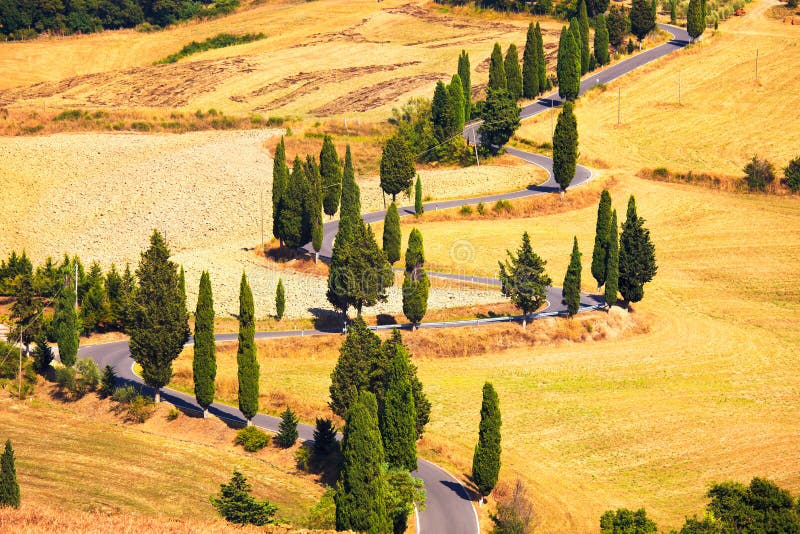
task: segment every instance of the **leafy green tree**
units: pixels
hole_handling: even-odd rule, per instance
[[[75,364],[79,342],[79,327],[76,309],[76,296],[74,290],[73,283],[69,280],[56,300],[53,324],[57,345],[58,343],[59,359],[63,365],[70,367]]]
[[[789,162],[786,168],[784,168],[784,178],[781,182],[793,192],[797,192],[800,191],[800,155]]]
[[[702,6],[703,0],[689,0],[686,16],[687,20],[687,30],[693,41],[700,37],[705,30],[706,24]]]
[[[563,299],[567,306],[567,312],[570,317],[575,315],[579,311],[580,305],[581,267],[581,254],[578,248],[577,238],[575,236],[569,265],[567,269],[562,289],[563,295]]]
[[[389,138],[384,146],[380,164],[380,184],[383,191],[392,196],[392,200],[396,201],[396,195],[409,189],[416,173],[413,155],[404,138],[396,135]]]
[[[395,329],[396,341],[386,347],[394,348],[395,354],[391,357],[388,373],[387,387],[383,401],[379,418],[381,434],[387,462],[389,466],[412,471],[417,469],[416,428],[416,413],[412,388],[409,378],[408,354],[399,336],[399,332]]]
[[[462,50],[458,62],[458,68],[457,72],[462,83],[463,94],[464,98],[464,115],[465,121],[469,121],[471,118],[472,103],[471,105],[471,94],[472,90],[471,83],[471,72],[469,56],[466,51]]]
[[[341,417],[346,417],[348,410],[356,401],[360,390],[368,388],[372,362],[378,361],[381,357],[381,345],[380,338],[369,329],[361,317],[357,317],[349,327],[345,339],[340,348],[338,361],[331,375],[330,398],[329,406],[333,412]]]
[[[391,528],[386,506],[387,486],[381,466],[385,458],[378,423],[376,399],[372,393],[361,391],[357,401],[348,411],[342,446],[343,464],[334,499],[336,507],[336,530],[350,530],[378,534],[387,533]]]
[[[414,329],[421,321],[427,310],[427,305],[430,283],[424,268],[424,249],[422,235],[416,228],[410,232],[406,254],[406,264],[403,287],[403,308],[404,314],[411,323]]]
[[[614,511],[610,510],[605,512],[600,520],[601,534],[655,534],[658,532],[656,524],[647,517],[644,509],[640,509],[634,512],[628,509],[623,508]]]
[[[606,17],[602,14],[598,14],[595,20],[594,49],[594,55],[597,65],[601,66],[609,63],[609,33],[606,24]]]
[[[273,523],[278,508],[267,500],[257,500],[251,495],[252,487],[238,470],[234,470],[232,478],[228,484],[221,484],[219,495],[210,497],[211,503],[221,516],[231,523],[244,525],[249,524],[259,526]]]
[[[581,41],[580,45],[581,49],[581,74],[584,74],[589,71],[591,53],[590,50],[590,37],[589,22],[586,3],[585,0],[579,0],[578,9],[578,19]]]
[[[451,136],[463,131],[465,123],[464,109],[465,105],[464,103],[463,84],[458,74],[454,74],[448,87],[448,96],[450,100],[450,105],[453,111],[454,121],[453,129],[454,130]]]
[[[745,176],[744,178],[750,190],[761,191],[765,191],[768,185],[772,183],[775,179],[774,165],[767,160],[754,156],[744,169]]]
[[[655,13],[652,7],[652,3],[648,0],[632,0],[632,4],[629,16],[631,32],[636,36],[640,44],[649,33],[655,29]]]
[[[388,488],[386,501],[388,514],[393,527],[394,534],[404,534],[407,530],[408,517],[414,512],[415,506],[424,511],[426,496],[423,480],[411,476],[407,470],[389,467],[384,473]]]
[[[399,216],[395,202],[393,200],[388,209],[384,220],[383,237],[383,250],[389,263],[393,264],[400,259],[401,240],[401,236]]]
[[[276,148],[274,157],[273,166],[272,201],[273,229],[273,235],[280,240],[281,245],[283,244],[281,208],[281,201],[288,185],[290,175],[286,160],[285,145],[283,136]]]
[[[527,31],[525,48],[523,54],[522,78],[523,86],[522,96],[529,99],[535,98],[540,92],[538,66],[537,39],[534,25],[531,21]]]
[[[342,171],[337,153],[331,137],[327,135],[323,138],[323,143],[320,155],[320,163],[319,167],[322,178],[323,190],[323,203],[324,213],[332,217],[338,210],[341,197],[342,185]]]
[[[605,300],[609,308],[615,304],[618,298],[619,276],[619,249],[618,226],[616,210],[613,210],[610,224],[605,272],[606,275],[604,293]]]
[[[520,124],[519,109],[515,101],[509,98],[507,92],[490,89],[483,107],[482,116],[484,121],[479,128],[479,134],[482,145],[490,154],[497,154],[513,135]]]
[[[547,287],[551,285],[551,279],[545,272],[546,261],[536,254],[532,249],[528,232],[523,232],[521,245],[515,255],[507,251],[508,258],[504,263],[498,262],[502,294],[510,299],[523,313],[523,329],[526,329],[527,316],[543,305],[546,301]]]
[[[415,215],[418,217],[424,213],[424,208],[423,199],[421,179],[418,173],[415,185]]]
[[[14,451],[10,440],[6,440],[4,452],[0,458],[0,508],[4,507],[19,508],[21,500],[20,495],[20,488],[17,480]]]
[[[557,74],[560,97],[567,100],[573,100],[577,98],[580,91],[580,84],[581,64],[580,51],[572,33],[566,27],[562,27],[558,50],[557,67]]]
[[[506,73],[507,89],[509,94],[514,101],[518,100],[522,97],[523,89],[523,85],[522,74],[520,70],[518,51],[516,45],[512,43],[507,50],[504,62],[504,69]]]
[[[49,370],[54,357],[52,349],[47,340],[47,336],[42,333],[36,341],[36,347],[33,353],[34,363],[33,361],[34,370],[41,375],[45,375]]]
[[[566,101],[558,117],[553,137],[553,174],[556,181],[564,192],[568,188],[576,172],[578,152],[578,134],[576,117],[573,112],[573,105],[572,101]]]
[[[139,286],[135,294],[133,322],[130,329],[130,349],[132,358],[142,367],[142,373],[145,383],[155,389],[155,401],[160,402],[160,389],[169,383],[172,376],[172,362],[180,353],[189,337],[188,314],[180,292],[177,265],[169,260],[170,252],[167,243],[156,229],[150,238],[150,246],[142,255],[137,271]]]
[[[596,232],[592,256],[591,271],[593,276],[597,282],[598,288],[604,284],[606,279],[606,271],[607,257],[609,245],[609,235],[611,219],[611,199],[609,191],[604,188],[598,206],[596,226]]]
[[[495,43],[491,54],[489,75],[488,90],[501,91],[508,95],[508,89],[504,61],[499,43]]]
[[[650,238],[649,230],[644,227],[645,220],[637,215],[635,200],[631,194],[628,205],[626,220],[622,227],[622,233],[620,239],[619,266],[619,289],[622,296],[627,302],[639,302],[644,296],[644,284],[650,282],[657,272],[657,267],[655,255],[655,248]]]
[[[288,448],[294,445],[298,438],[298,426],[299,420],[288,405],[281,415],[281,421],[279,424],[279,431],[273,440],[281,447]]]
[[[252,419],[258,411],[259,389],[259,364],[257,358],[257,350],[254,339],[255,329],[254,304],[252,292],[245,273],[243,272],[240,285],[239,327],[237,356],[238,378],[238,390],[239,408],[250,425]]]
[[[629,21],[624,7],[613,5],[610,10],[606,21],[606,25],[608,29],[609,37],[609,42],[618,50],[622,47],[625,41],[625,37],[629,31]]]
[[[444,143],[450,140],[451,137],[460,131],[457,127],[455,111],[452,106],[453,101],[446,85],[440,80],[435,87],[434,94],[431,106],[431,112],[434,136],[439,143]]]
[[[195,315],[194,351],[193,364],[194,390],[197,402],[203,409],[205,418],[207,416],[208,408],[213,402],[215,393],[216,361],[214,331],[214,322],[215,314],[213,306],[213,296],[209,273],[203,270],[200,278],[198,298]]]
[[[706,509],[720,524],[722,532],[731,532],[751,534],[762,533],[793,533],[800,532],[800,511],[795,500],[788,491],[766,479],[754,477],[748,486],[735,482],[725,482],[713,485],[707,495],[711,500]]]
[[[482,496],[489,495],[494,488],[497,482],[501,465],[501,419],[498,396],[491,383],[486,382],[483,387],[483,396],[479,429],[479,437],[474,454],[472,468],[472,477]]]
[[[40,299],[34,293],[32,276],[29,271],[25,273],[17,276],[14,283],[14,302],[11,308],[11,318],[13,325],[8,336],[8,340],[20,341],[25,347],[25,353],[30,354],[30,344],[39,336],[42,329],[42,313],[43,305]]]
[[[275,303],[276,309],[276,317],[279,321],[283,318],[285,310],[285,291],[283,283],[280,277],[276,289]]]
[[[539,91],[540,93],[550,88],[546,73],[546,59],[544,54],[543,37],[539,22],[537,21],[535,30],[536,42],[537,65],[539,78]]]

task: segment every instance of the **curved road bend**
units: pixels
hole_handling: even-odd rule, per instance
[[[419,531],[427,533],[476,534],[480,532],[476,513],[468,493],[458,481],[443,469],[428,461],[419,460],[418,469],[414,474],[423,480],[427,494],[426,509],[419,513]],[[672,34],[673,40],[625,60],[601,71],[592,74],[581,82],[581,94],[598,83],[607,83],[637,68],[684,46],[689,42],[688,32],[680,28],[659,24],[660,28]],[[509,153],[547,170],[551,178],[545,183],[522,191],[457,200],[425,203],[425,211],[457,207],[467,204],[488,203],[503,199],[513,199],[558,191],[552,177],[552,160],[544,156],[507,148]],[[81,357],[91,357],[102,367],[109,364],[120,378],[120,382],[142,385],[142,380],[132,372],[133,363],[126,341],[81,347],[79,351]],[[164,388],[162,398],[182,409],[197,411],[201,410],[191,395]],[[237,408],[214,402],[208,411],[215,416],[235,424],[244,424],[244,419]],[[551,108],[560,102],[555,92],[522,109],[521,116],[527,118]],[[324,225],[322,256],[329,258],[338,224],[336,220]],[[311,331],[263,332],[255,334],[258,339],[290,337],[331,333],[315,330]],[[277,432],[280,419],[259,413],[253,420],[254,424],[271,432]],[[470,281],[498,286],[500,281],[490,278],[478,278],[442,273],[428,273],[433,276]],[[550,305],[544,312],[557,312],[563,310],[560,288],[550,288],[548,295]],[[590,170],[579,165],[571,187],[584,183],[592,177]],[[584,294],[581,301],[582,307],[588,308],[603,303],[600,297]],[[300,439],[308,441],[313,440],[313,427],[301,424],[298,429]],[[364,215],[364,220],[369,223],[381,221],[385,215],[384,210]],[[236,341],[237,334],[216,335],[217,341]],[[414,214],[413,206],[399,209],[401,216]],[[434,323],[420,326],[431,328],[447,327],[453,324]],[[465,131],[466,136],[474,135],[477,124],[471,124]]]

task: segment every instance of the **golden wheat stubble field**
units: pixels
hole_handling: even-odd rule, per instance
[[[747,5],[748,14],[725,21],[717,32],[709,32],[696,44],[633,72],[609,84],[605,92],[593,91],[580,99],[576,107],[581,157],[586,161],[598,160],[636,172],[643,168],[665,167],[670,170],[701,172],[740,176],[747,161],[754,155],[765,157],[781,168],[800,153],[800,73],[796,66],[800,55],[800,27],[784,24],[770,15],[777,2],[762,0]],[[516,136],[540,142],[551,141],[549,116],[524,122]],[[621,96],[621,124],[617,126],[618,89]],[[755,62],[758,50],[758,82],[755,78]],[[680,77],[681,100],[677,102]]]
[[[0,67],[8,74],[0,84],[0,102],[11,107],[166,108],[188,110],[214,108],[238,114],[253,112],[270,115],[387,117],[392,107],[412,96],[430,96],[437,79],[448,81],[456,69],[458,53],[465,48],[471,55],[474,87],[486,82],[488,75],[488,58],[495,40],[505,48],[512,42],[523,47],[528,18],[477,13],[464,9],[453,11],[420,1],[327,0],[323,3],[276,1],[250,3],[233,15],[210,21],[185,23],[164,31],[147,33],[125,30],[92,35],[4,44],[0,49]],[[192,40],[202,40],[220,33],[264,32],[267,38],[249,44],[208,51],[169,65],[152,66],[153,62],[181,49]],[[543,20],[546,53],[553,62],[560,23]]]

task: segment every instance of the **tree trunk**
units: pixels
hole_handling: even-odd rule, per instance
[[[522,328],[524,332],[526,330],[527,320],[527,316],[523,316],[522,323]]]
[[[155,391],[154,399],[154,403],[156,404],[160,403],[161,398],[160,393],[160,388],[156,388]]]
[[[315,258],[314,262],[317,263],[319,259],[319,251],[315,251]]]
[[[209,413],[208,408],[205,408],[203,411],[203,418],[205,419],[207,418]]]
[[[247,421],[247,425],[245,426],[251,427],[249,426],[253,426],[252,420],[248,419]]]

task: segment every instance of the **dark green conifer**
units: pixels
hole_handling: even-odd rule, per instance
[[[455,113],[452,107],[452,100],[446,85],[440,80],[435,87],[433,99],[431,105],[431,113],[434,135],[439,143],[443,143],[449,140],[457,131],[456,118]]]
[[[389,361],[389,365],[386,392],[381,406],[380,425],[382,440],[386,456],[386,461],[389,466],[413,471],[417,469],[416,430],[416,413],[412,388],[409,378],[410,373],[408,367],[409,356],[402,342],[399,330],[394,330],[391,343],[385,345],[394,352]]]
[[[561,98],[568,100],[573,100],[577,98],[580,90],[580,80],[581,66],[580,51],[571,31],[565,27],[562,27],[558,50],[557,71],[559,94]]]
[[[383,534],[390,531],[391,527],[387,512],[386,500],[387,486],[381,469],[385,458],[377,419],[377,405],[374,395],[362,390],[357,401],[348,412],[342,445],[342,468],[334,499],[336,510],[335,518],[337,530],[350,530],[375,534]]]
[[[139,282],[134,301],[134,317],[130,332],[130,350],[132,358],[142,367],[142,373],[145,383],[155,389],[155,401],[160,402],[160,389],[169,383],[172,376],[172,362],[180,353],[189,337],[188,314],[180,291],[178,274],[176,264],[169,260],[170,251],[162,235],[157,230],[152,233],[149,249],[143,253],[136,273]]]
[[[523,86],[522,74],[520,70],[518,51],[516,45],[512,43],[507,50],[504,62],[504,69],[506,74],[507,90],[512,99],[516,102],[522,96]]]
[[[362,318],[357,317],[348,328],[347,334],[340,348],[337,363],[331,375],[330,398],[329,404],[332,412],[341,417],[346,417],[348,410],[357,401],[359,391],[368,388],[372,363],[381,359],[381,345],[380,338],[368,328]]]
[[[602,14],[598,14],[595,20],[594,49],[594,55],[597,65],[600,66],[607,64],[609,61],[609,33],[606,24],[606,17]]]
[[[558,117],[553,137],[553,174],[556,181],[564,191],[568,188],[576,172],[578,149],[578,135],[576,118],[573,112],[573,105],[572,101],[566,101]]]
[[[46,375],[50,369],[54,356],[52,349],[48,342],[47,337],[44,333],[40,333],[40,334],[36,341],[36,347],[33,352],[33,366],[35,371],[41,375]]]
[[[8,336],[9,339],[18,340],[25,346],[25,353],[29,355],[30,345],[39,335],[42,329],[42,313],[43,305],[41,299],[37,297],[34,290],[32,277],[30,270],[26,269],[23,274],[17,275],[13,287],[14,302],[11,308],[11,318],[13,325]]]
[[[551,283],[550,277],[546,274],[544,269],[546,262],[532,250],[529,234],[524,232],[522,238],[522,242],[516,256],[507,250],[508,258],[505,263],[498,262],[500,271],[499,277],[501,284],[501,291],[503,295],[511,299],[515,306],[523,312],[523,329],[526,329],[527,315],[535,311],[546,302],[547,289]]]
[[[687,21],[687,30],[693,41],[700,37],[704,31],[706,26],[706,23],[703,11],[703,0],[690,0],[688,6],[686,15]]]
[[[453,111],[454,120],[453,131],[451,137],[459,132],[463,131],[465,122],[464,109],[465,104],[464,103],[463,84],[458,74],[454,74],[448,87],[448,94],[450,101],[450,105]]]
[[[57,298],[54,313],[54,326],[59,353],[59,358],[62,364],[68,367],[74,366],[76,360],[79,343],[79,330],[78,319],[76,309],[76,297],[72,280],[68,280],[62,291]]]
[[[279,206],[280,218],[280,231],[284,244],[291,248],[297,248],[307,243],[311,237],[310,218],[307,210],[310,188],[303,163],[298,156],[294,161],[293,168]]]
[[[304,170],[307,181],[305,185],[306,189],[304,200],[304,213],[303,218],[304,232],[311,241],[312,247],[315,252],[315,262],[318,261],[318,254],[322,247],[323,231],[322,209],[323,197],[323,179],[320,172],[320,168],[317,163],[314,157],[307,155]]]
[[[585,0],[579,0],[578,11],[578,20],[581,39],[581,73],[584,74],[589,71],[591,53],[590,50],[590,37],[589,22],[586,3]]]
[[[608,252],[606,258],[606,275],[604,295],[607,304],[609,308],[617,302],[618,298],[619,274],[619,250],[618,227],[616,210],[613,210],[610,225],[608,243]]]
[[[122,318],[124,305],[122,300],[123,296],[122,278],[117,270],[116,266],[112,263],[111,267],[106,276],[104,284],[106,296],[108,304],[108,318],[109,326],[119,330],[123,330],[123,325]]]
[[[341,205],[340,214],[340,221],[347,217],[361,218],[360,193],[359,188],[355,180],[355,174],[349,144],[346,148],[342,185]]]
[[[577,46],[577,56],[581,67],[578,72],[579,78],[583,73],[583,41],[581,33],[581,29],[579,21],[577,17],[573,17],[570,21],[570,23],[568,28],[572,35],[575,42]]]
[[[391,196],[394,202],[397,194],[408,190],[416,173],[413,154],[404,137],[399,135],[394,135],[387,140],[384,146],[380,162],[380,185],[383,191]]]
[[[213,403],[215,393],[216,361],[214,331],[214,324],[215,314],[213,306],[213,296],[209,273],[203,270],[200,278],[198,298],[195,315],[194,352],[193,365],[194,391],[198,403],[203,409],[205,418],[209,406]]]
[[[21,500],[20,495],[20,488],[17,479],[15,464],[15,460],[13,448],[10,439],[5,442],[5,448],[0,461],[0,507],[4,507],[19,508]]]
[[[80,310],[80,321],[84,334],[88,335],[93,332],[102,329],[106,326],[106,320],[108,316],[108,309],[105,292],[101,279],[91,278],[91,282],[86,293],[84,294]],[[182,296],[180,301],[184,302]]]
[[[267,500],[257,500],[251,494],[252,487],[238,470],[234,470],[232,478],[228,484],[221,484],[219,496],[210,496],[211,505],[228,521],[235,524],[249,524],[261,526],[275,522],[273,518],[278,508]]]
[[[257,358],[257,351],[254,338],[255,330],[254,305],[253,296],[245,273],[243,271],[240,286],[239,330],[237,355],[238,377],[238,392],[239,408],[249,423],[258,411],[259,397],[259,364]]]
[[[490,58],[490,64],[488,88],[489,90],[503,91],[507,93],[508,89],[504,61],[501,48],[499,43],[495,43]]]
[[[283,318],[285,310],[285,289],[281,278],[279,278],[278,283],[276,289],[275,304],[276,308],[276,317],[279,321]]]
[[[609,244],[609,235],[611,220],[611,198],[608,190],[603,190],[598,206],[596,226],[596,232],[592,257],[591,269],[592,275],[595,279],[599,288],[606,282],[606,272],[607,256]]]
[[[471,83],[471,71],[469,57],[466,51],[462,50],[458,62],[458,74],[462,83],[464,99],[464,115],[465,121],[469,121],[471,118],[471,111],[472,107],[471,102],[471,94],[472,90]]]
[[[628,205],[626,221],[623,225],[620,240],[619,263],[619,289],[622,296],[627,302],[638,302],[643,298],[644,292],[643,288],[644,284],[651,281],[657,272],[657,267],[655,255],[655,248],[650,239],[650,234],[648,229],[644,227],[645,220],[637,215],[635,200],[631,195]]]
[[[501,148],[505,145],[520,125],[520,111],[516,101],[512,100],[505,91],[489,89],[482,113],[483,122],[479,129],[479,136],[481,140],[481,145],[492,154],[497,154]]]
[[[472,477],[482,496],[489,495],[494,488],[497,482],[501,465],[501,419],[498,396],[491,383],[486,382],[483,387],[483,395],[478,442],[475,449],[472,467]]]
[[[631,33],[638,38],[640,45],[644,38],[655,28],[655,12],[652,3],[648,0],[632,0],[632,4],[629,16]]]
[[[537,21],[535,30],[536,38],[536,43],[537,65],[539,76],[539,93],[543,92],[549,88],[546,71],[546,59],[544,54],[543,37],[539,22]]]
[[[275,151],[273,166],[272,203],[273,227],[273,235],[280,240],[282,245],[280,203],[287,186],[289,179],[289,171],[286,160],[285,145],[283,136]]]
[[[288,405],[281,415],[281,421],[279,424],[279,431],[273,440],[281,447],[288,448],[294,445],[298,437],[298,425],[299,421],[297,417]]]
[[[534,98],[540,93],[539,82],[537,42],[536,31],[532,21],[528,28],[525,47],[523,54],[522,81],[523,81],[523,97],[530,99]]]
[[[323,140],[323,144],[320,155],[320,159],[319,170],[322,177],[323,195],[323,204],[324,212],[331,217],[337,212],[341,198],[342,184],[342,171],[337,153],[331,137],[327,134]]]
[[[421,179],[418,173],[415,185],[415,215],[418,217],[424,213],[424,208],[423,199]]]
[[[569,265],[565,277],[562,290],[563,300],[567,307],[567,314],[571,317],[578,313],[580,308],[581,286],[581,254],[578,248],[577,238],[575,236]]]
[[[406,264],[403,287],[403,313],[411,323],[414,329],[424,317],[427,310],[427,304],[429,293],[430,283],[424,268],[424,251],[422,235],[416,227],[410,232],[406,254]]]
[[[383,250],[389,263],[393,264],[400,259],[401,245],[401,236],[399,216],[394,200],[390,205],[385,216],[383,232]]]

